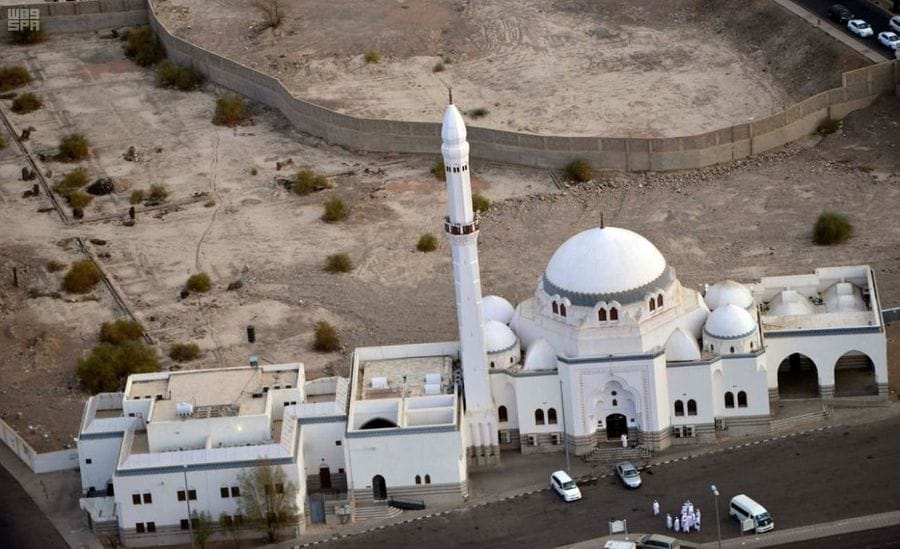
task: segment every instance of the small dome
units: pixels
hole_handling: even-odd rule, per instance
[[[754,301],[751,293],[744,285],[732,280],[725,280],[714,284],[708,288],[704,297],[706,303],[710,310],[714,310],[720,307],[728,304],[732,304],[742,308],[747,309],[751,307]]]
[[[508,325],[512,319],[514,314],[514,309],[510,302],[500,296],[490,295],[483,298],[482,305],[484,317],[486,321],[494,320]]]
[[[866,311],[867,307],[862,295],[861,290],[853,284],[846,282],[838,282],[826,289],[823,293],[823,299],[827,312],[837,312]]]
[[[527,350],[525,357],[523,370],[551,370],[557,368],[556,352],[546,339],[541,338],[535,341]]]
[[[514,346],[517,342],[517,337],[506,324],[493,320],[489,320],[485,325],[484,329],[485,333],[486,349],[488,353],[494,353],[507,350]]]
[[[704,332],[711,337],[722,339],[731,339],[743,337],[749,335],[755,331],[757,327],[756,323],[752,315],[748,311],[733,304],[727,304],[713,311],[709,316],[704,327]]]
[[[556,250],[546,268],[544,280],[554,287],[550,289],[544,284],[548,294],[558,293],[549,289],[580,294],[602,295],[619,293],[649,285],[655,282],[666,273],[667,265],[663,256],[652,243],[637,233],[622,228],[606,227],[586,230],[571,237]]]
[[[807,315],[815,313],[815,308],[807,297],[794,290],[784,290],[777,295],[769,304],[769,308],[768,315],[777,316],[786,316]]]
[[[701,356],[700,350],[697,341],[682,329],[678,327],[671,335],[668,340],[665,347],[666,361],[684,361],[699,360]]]

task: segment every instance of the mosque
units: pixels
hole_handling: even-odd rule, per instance
[[[874,271],[867,266],[823,267],[810,274],[766,277],[748,285],[725,279],[705,288],[703,294],[680,283],[675,269],[649,240],[625,228],[602,225],[571,236],[549,259],[531,297],[515,306],[498,295],[482,297],[478,253],[479,219],[472,206],[469,153],[464,121],[453,104],[446,109],[441,133],[449,211],[442,224],[451,246],[459,341],[356,348],[351,357],[351,376],[306,380],[302,363],[132,375],[122,393],[97,394],[86,405],[78,442],[84,498],[81,506],[94,528],[111,520],[128,546],[184,541],[191,526],[191,507],[238,522],[241,472],[265,464],[281,467],[297,488],[298,526],[331,519],[319,493],[345,493],[353,519],[387,516],[390,498],[416,498],[428,503],[462,501],[468,494],[469,470],[499,466],[503,452],[562,452],[585,455],[626,433],[632,444],[654,452],[676,444],[709,442],[723,432],[769,432],[774,402],[786,398],[869,403],[888,399],[886,340]]]

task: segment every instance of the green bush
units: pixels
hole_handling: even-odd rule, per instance
[[[324,204],[324,209],[323,220],[329,223],[335,223],[344,220],[348,214],[348,209],[343,200],[337,196],[328,200]]]
[[[338,351],[341,347],[341,340],[336,330],[332,325],[325,321],[320,321],[316,323],[314,330],[314,339],[313,348],[318,351],[325,352],[331,352]]]
[[[149,191],[148,199],[153,202],[161,202],[165,201],[169,197],[169,193],[165,186],[161,184],[152,184]]]
[[[431,252],[437,249],[438,244],[438,240],[435,235],[430,233],[425,234],[421,235],[416,246],[417,250],[423,252]]]
[[[325,270],[331,273],[346,273],[352,271],[354,267],[352,261],[348,255],[343,253],[329,255],[326,260]]]
[[[446,170],[443,158],[442,157],[437,159],[431,169],[431,172],[435,177],[441,181],[446,181]]]
[[[473,193],[472,198],[472,204],[474,212],[481,212],[486,211],[490,208],[491,204],[490,200],[486,197],[478,193]]]
[[[843,124],[842,120],[836,119],[828,118],[820,124],[817,131],[822,135],[829,135],[835,133],[841,129]]]
[[[96,284],[103,280],[103,275],[98,266],[92,260],[83,260],[72,263],[69,269],[65,275],[62,282],[62,287],[65,291],[70,293],[85,294],[90,292]]]
[[[32,112],[41,108],[43,104],[40,97],[30,92],[26,92],[17,96],[12,102],[11,109],[14,113],[21,114],[26,114]]]
[[[364,59],[367,64],[376,64],[380,62],[381,58],[380,54],[373,50],[365,52]]]
[[[190,276],[187,280],[185,285],[186,289],[192,292],[203,293],[208,292],[212,287],[211,280],[208,274],[202,272]]]
[[[114,345],[103,343],[94,348],[88,356],[79,360],[76,370],[76,374],[84,388],[93,394],[101,392],[114,392],[120,389],[129,375],[159,371],[159,361],[155,350],[139,341],[128,341],[120,345]]]
[[[593,178],[592,167],[588,161],[583,159],[575,159],[567,165],[565,170],[567,179],[576,182],[585,182],[589,181]]]
[[[23,29],[10,32],[10,41],[12,44],[25,45],[36,44],[42,42],[46,39],[44,28],[40,27],[36,29]]]
[[[0,92],[4,92],[21,87],[30,83],[33,79],[27,69],[23,66],[19,65],[13,66],[4,66],[0,67]]]
[[[820,215],[815,224],[813,232],[813,240],[818,245],[831,245],[841,243],[851,238],[854,232],[854,228],[845,215],[827,211]]]
[[[468,116],[474,119],[479,119],[485,117],[489,114],[489,110],[483,107],[480,107],[467,112]]]
[[[144,332],[140,323],[134,321],[121,319],[110,322],[104,322],[101,326],[99,334],[99,341],[102,343],[108,343],[114,345],[119,345],[128,341],[136,341],[140,339]]]
[[[175,89],[182,91],[189,91],[198,90],[202,85],[204,81],[204,77],[201,72],[192,67],[183,67],[175,64],[167,60],[162,60],[157,67],[157,84],[161,87]]]
[[[212,124],[233,127],[243,122],[248,117],[248,110],[244,101],[241,97],[234,95],[227,95],[216,99],[215,113],[213,119]]]
[[[88,172],[85,168],[79,167],[64,174],[63,178],[53,186],[53,191],[62,197],[67,198],[73,193],[79,190],[89,182]]]
[[[198,359],[200,357],[201,353],[199,346],[195,343],[179,343],[171,346],[168,355],[171,359],[177,362],[186,362]]]
[[[74,209],[83,209],[89,205],[93,199],[94,196],[79,190],[68,194],[66,198],[68,205]]]
[[[293,192],[299,195],[307,195],[313,192],[322,190],[330,187],[329,183],[324,175],[317,174],[310,170],[301,170],[295,174],[291,188]]]
[[[165,52],[164,48],[149,26],[140,26],[126,32],[123,37],[125,41],[125,55],[136,63],[141,66],[150,66],[154,65],[165,58]]]
[[[443,62],[439,62],[435,64],[433,68],[433,72],[437,73],[438,72],[442,72],[446,70],[446,66]]]
[[[57,160],[64,162],[69,162],[81,160],[87,158],[90,153],[88,140],[81,134],[70,134],[65,136],[61,139],[58,147],[59,151],[56,157]]]
[[[130,204],[135,205],[139,204],[144,201],[145,195],[145,191],[141,189],[133,190],[129,200]]]

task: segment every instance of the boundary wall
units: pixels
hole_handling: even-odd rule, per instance
[[[60,33],[87,32],[118,27],[148,24],[147,0],[81,0],[41,3],[25,3],[18,5],[0,5],[0,40],[5,42],[9,34],[7,23],[8,10],[21,8],[38,9],[41,27],[46,31]]]
[[[17,432],[0,418],[0,440],[8,447],[36,474],[79,468],[78,452],[77,448],[43,453],[37,453]]]

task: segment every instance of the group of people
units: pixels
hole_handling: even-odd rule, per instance
[[[667,529],[676,533],[682,532],[687,534],[693,530],[699,531],[701,524],[701,511],[688,500],[683,503],[681,510],[680,516],[676,515],[673,520],[673,515],[667,512],[666,519],[666,523]],[[652,508],[654,516],[660,516],[660,505],[657,499],[652,502]]]

